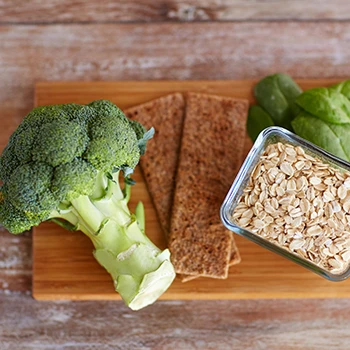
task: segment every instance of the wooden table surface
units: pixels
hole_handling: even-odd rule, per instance
[[[0,150],[4,147],[9,136],[33,105],[34,82],[60,80],[99,81],[169,79],[236,79],[257,78],[279,70],[300,78],[341,78],[350,76],[350,2],[346,0],[187,0],[122,0],[118,1],[74,0],[0,0]],[[139,312],[131,312],[120,302],[36,302],[31,297],[31,233],[14,236],[1,229],[0,236],[0,350],[37,349],[212,349],[349,349],[350,337],[350,299],[308,300],[176,301],[161,301]]]

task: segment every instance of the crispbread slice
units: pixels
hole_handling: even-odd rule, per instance
[[[229,263],[231,252],[232,236],[226,232],[223,232],[221,225],[212,225],[206,230],[204,235],[202,235],[197,231],[195,227],[187,227],[181,236],[181,244],[176,243],[176,256],[175,258],[172,251],[171,260],[175,266],[175,270],[179,273],[185,273],[191,275],[188,271],[189,261],[190,263],[192,274],[216,278],[226,278],[228,273]],[[180,255],[182,259],[175,259]]]
[[[229,264],[230,267],[235,265],[241,262],[241,258],[237,246],[233,237],[232,236],[231,252]],[[201,277],[201,275],[182,275],[181,277],[181,281],[184,282],[184,283],[195,279]]]
[[[147,150],[144,156],[141,157],[140,164],[162,228],[167,236],[169,232],[171,210],[175,185],[175,178],[178,162],[178,158],[183,125],[185,106],[185,101],[183,95],[179,93],[174,93],[131,108],[124,111],[127,117],[138,121],[148,129],[153,126],[155,129],[155,136],[147,145]]]
[[[244,100],[196,93],[189,93],[187,97],[186,115],[183,134],[171,222],[171,229],[169,239],[169,246],[176,272],[194,276],[198,275],[217,278],[227,278],[233,235],[221,225],[219,214],[219,208],[242,162],[248,101]]]
[[[230,259],[229,266],[233,266],[241,262],[241,257],[237,246],[234,239],[233,238],[231,249],[231,254]]]

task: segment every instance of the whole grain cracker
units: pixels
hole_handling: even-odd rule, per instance
[[[188,275],[198,275],[217,278],[227,278],[230,260],[233,235],[222,226],[219,215],[219,208],[242,162],[244,145],[246,119],[248,108],[248,101],[234,98],[214,96],[197,93],[188,93],[186,115],[183,134],[171,222],[169,245],[172,256],[172,261],[177,272]]]
[[[178,162],[178,158],[181,140],[185,107],[185,101],[183,95],[179,93],[174,93],[128,109],[124,111],[126,116],[131,119],[138,121],[148,129],[153,126],[155,129],[155,134],[152,140],[147,145],[147,151],[144,156],[140,158],[140,164],[162,228],[167,237],[170,227],[170,218],[175,186],[175,179]]]
[[[237,246],[233,237],[232,236],[231,250],[231,254],[229,264],[230,267],[235,265],[241,262],[241,258]],[[200,277],[202,276],[200,275],[182,275],[181,278],[181,280],[183,283],[191,281]]]

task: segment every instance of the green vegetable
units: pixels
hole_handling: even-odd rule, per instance
[[[266,77],[257,83],[254,89],[254,93],[258,103],[271,117],[275,124],[291,130],[291,122],[298,113],[299,113],[300,109],[295,103],[295,99],[302,91],[299,86],[295,83],[291,77],[285,74],[278,73],[278,74],[271,75]]]
[[[345,160],[350,161],[350,124],[339,125],[328,123],[318,118],[313,116],[307,112],[303,111],[291,122],[295,133],[335,155]]]
[[[3,182],[0,192],[0,223],[15,234],[28,230],[46,220],[51,220],[69,229],[82,231],[90,238],[95,248],[94,255],[97,260],[112,276],[115,288],[129,307],[136,310],[153,303],[168,287],[176,276],[170,260],[169,250],[160,251],[147,237],[144,231],[144,211],[142,203],[138,205],[134,215],[128,210],[128,203],[132,181],[128,176],[139,162],[140,156],[145,152],[147,140],[152,137],[154,130],[146,131],[141,124],[129,121],[118,107],[108,101],[99,100],[85,106],[73,104],[39,107],[30,112],[12,135],[0,159],[0,176]],[[125,175],[124,190],[119,184],[119,177],[121,173]]]
[[[274,123],[272,119],[269,114],[264,111],[260,106],[256,106],[254,105],[249,108],[249,111],[247,121],[247,131],[249,136],[254,143],[255,140],[258,136],[260,132],[266,128],[274,125]]]
[[[337,156],[350,162],[350,79],[327,88],[316,88],[308,90],[300,94],[301,90],[293,81],[289,76],[282,74],[275,74],[266,77],[259,82],[254,89],[259,105],[251,109],[248,116],[247,127],[248,133],[253,140],[259,131],[265,126],[269,126],[268,116],[271,116],[276,125],[289,128],[297,134]]]
[[[150,129],[148,132],[143,125],[136,121],[132,120],[129,120],[130,124],[136,134],[136,135],[138,139],[138,145],[140,150],[140,154],[143,155],[146,151],[146,147],[148,140],[150,140],[154,135],[154,129]]]
[[[314,88],[304,92],[296,98],[296,103],[303,109],[315,116],[327,122],[335,124],[341,124],[350,123],[350,101],[343,94],[339,92],[334,89],[322,88]]]
[[[350,99],[350,80],[346,80],[338,84],[331,86],[330,89],[333,89],[338,92],[342,94],[347,98]]]

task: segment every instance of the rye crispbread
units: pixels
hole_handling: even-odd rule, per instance
[[[219,215],[219,208],[242,162],[246,120],[249,101],[225,97],[221,97],[189,92],[187,96],[187,104],[174,199],[169,240],[169,246],[176,272],[183,274],[194,276],[198,275],[217,278],[226,278],[230,261],[233,236],[222,226]]]
[[[162,228],[167,237],[170,229],[170,218],[175,186],[175,178],[177,169],[179,152],[183,125],[185,106],[185,101],[183,95],[179,93],[174,93],[128,109],[124,111],[125,115],[131,119],[138,121],[148,129],[153,126],[155,129],[155,134],[152,140],[147,145],[147,150],[144,156],[141,157],[140,164]]]
[[[240,263],[241,262],[241,258],[237,246],[233,237],[232,236],[231,250],[231,254],[229,264],[229,266],[233,266]],[[181,274],[181,281],[185,283],[195,279],[201,277],[201,275],[187,275],[183,274],[182,276]]]

